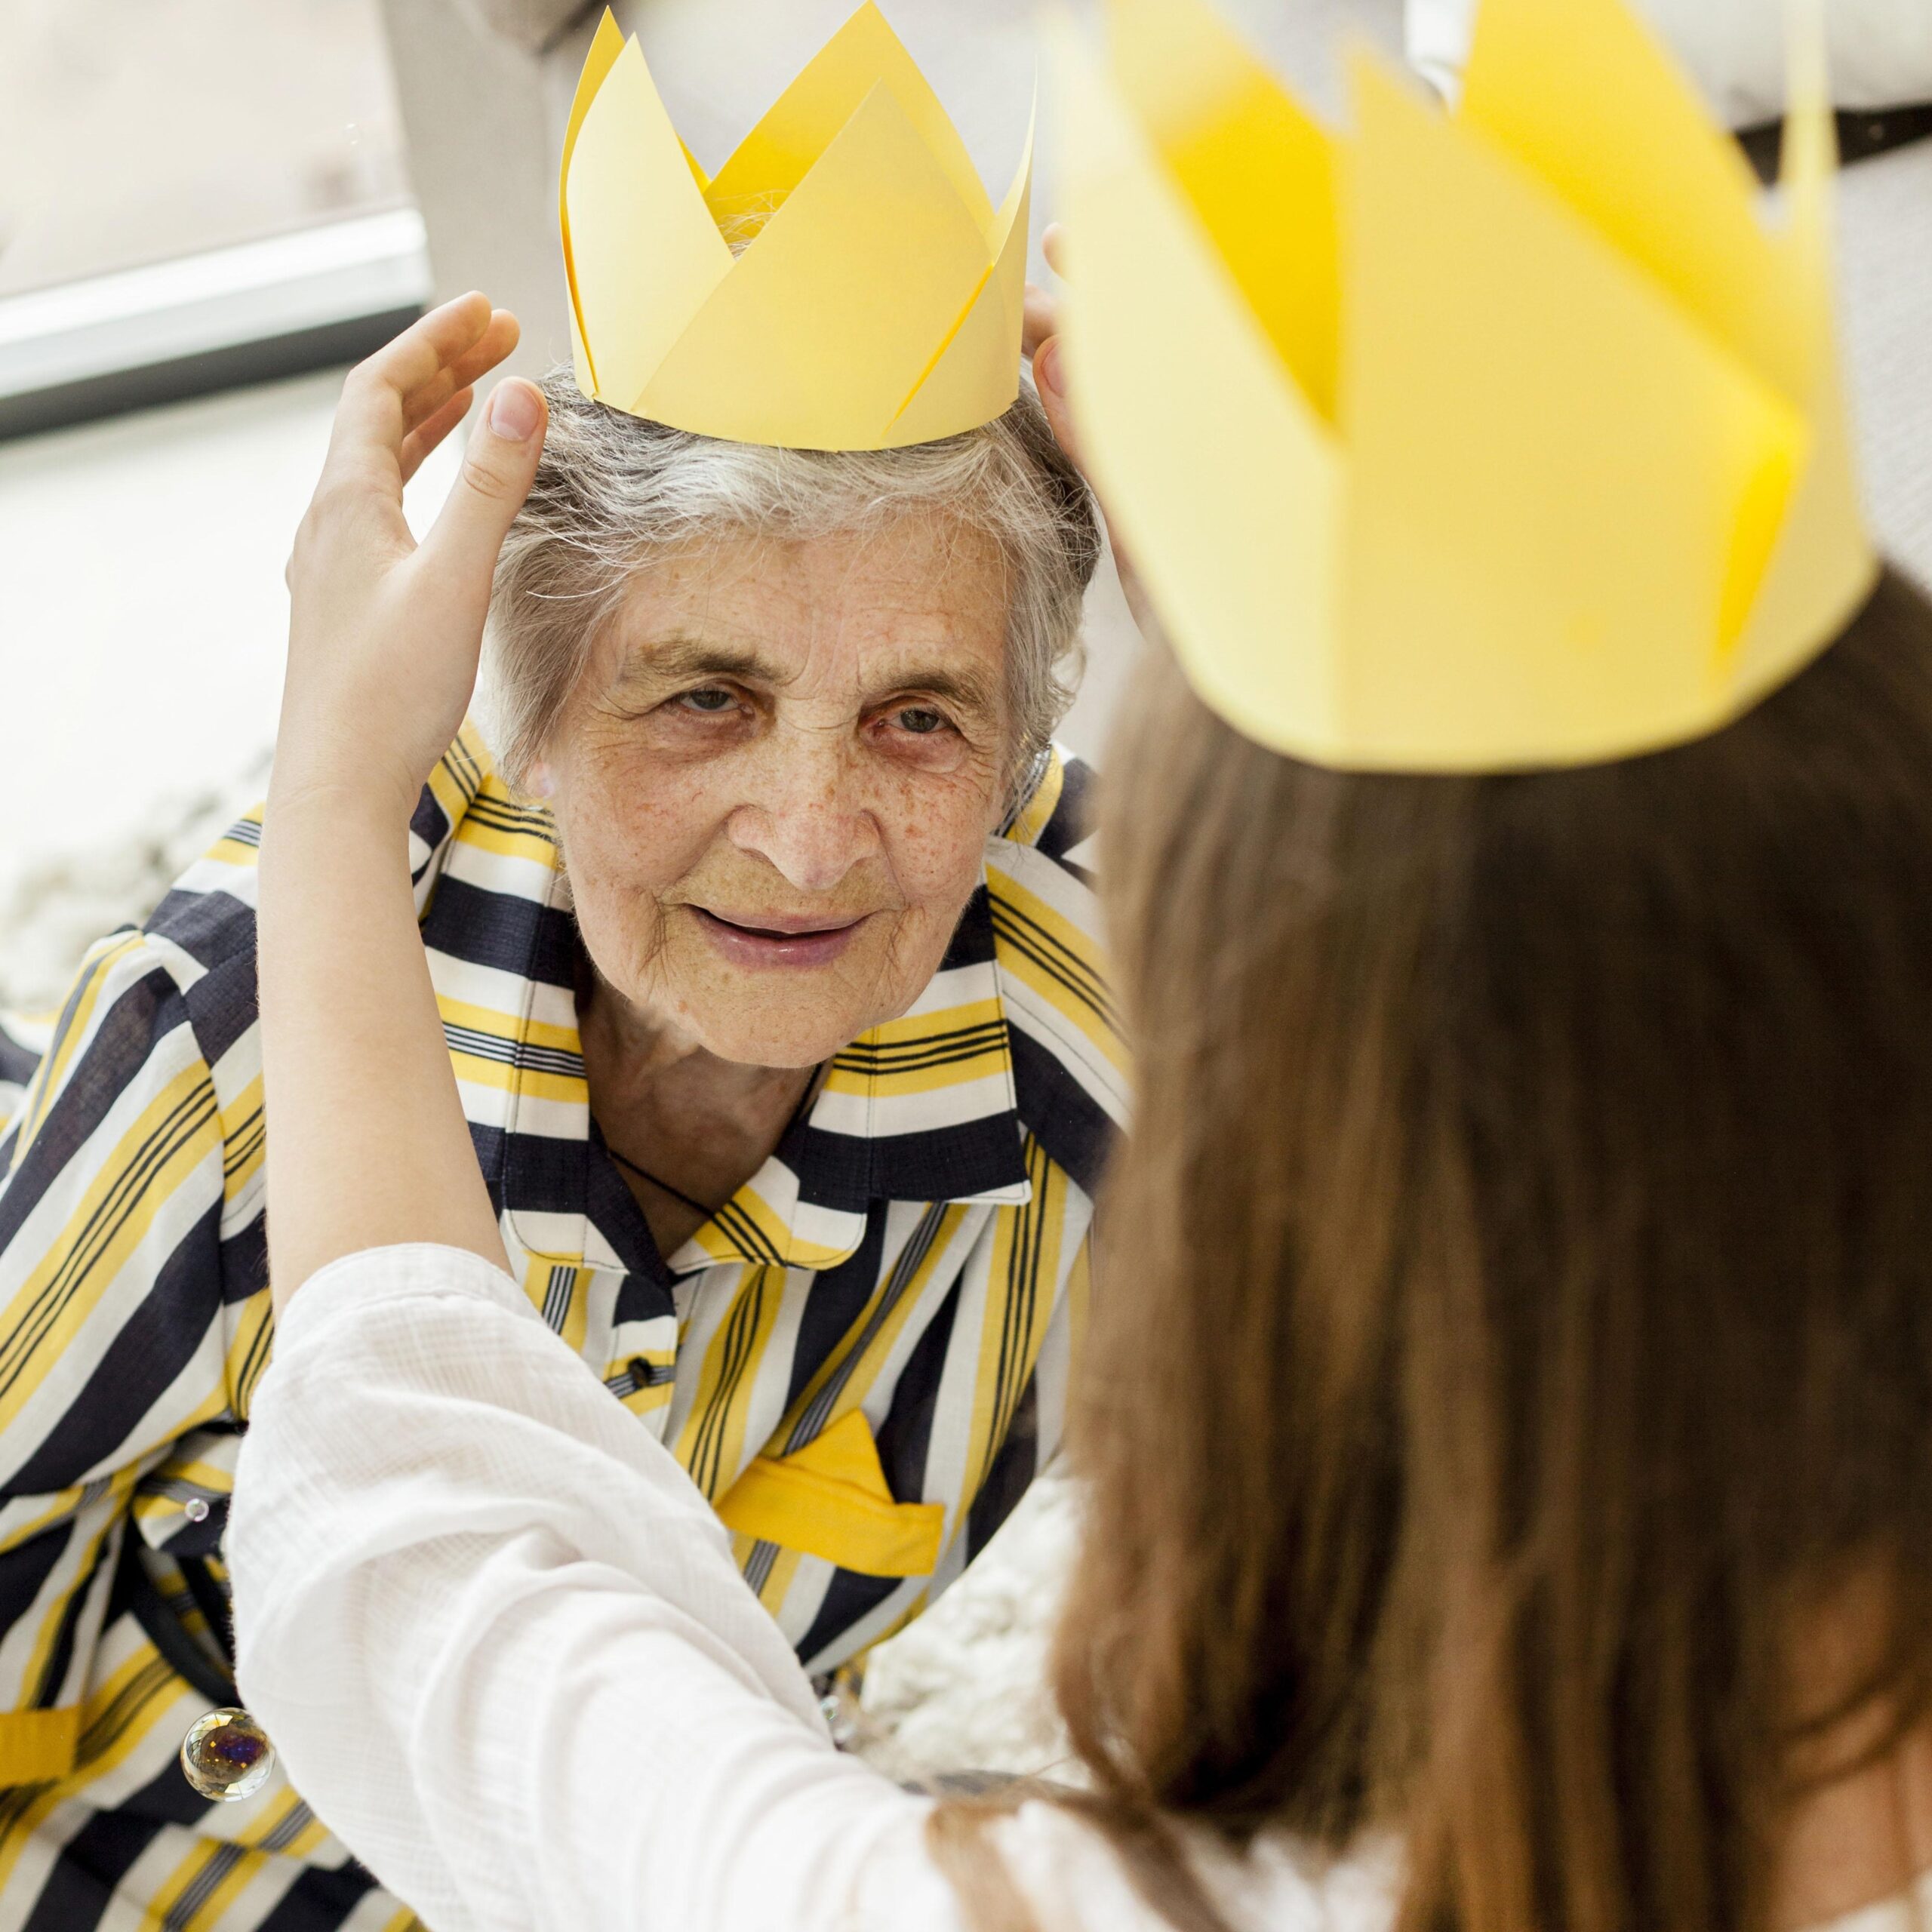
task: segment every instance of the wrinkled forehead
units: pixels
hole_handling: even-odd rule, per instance
[[[924,515],[803,537],[726,529],[649,561],[636,572],[604,629],[592,675],[601,685],[651,686],[709,675],[738,677],[780,692],[909,685],[996,709],[1001,687],[1008,627],[1006,572],[996,543],[983,532]]]

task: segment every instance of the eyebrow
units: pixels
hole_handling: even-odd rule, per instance
[[[755,648],[680,634],[648,645],[635,645],[626,652],[618,678],[619,685],[664,685],[695,678],[720,677],[782,689],[795,678],[796,672],[760,655]],[[914,663],[903,675],[890,679],[883,688],[893,691],[917,691],[990,716],[998,708],[996,696],[985,678],[970,668]]]

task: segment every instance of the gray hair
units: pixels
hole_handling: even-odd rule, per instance
[[[499,764],[512,785],[525,784],[602,628],[616,613],[638,571],[723,531],[768,532],[802,539],[861,531],[922,509],[992,539],[1004,565],[1008,594],[1006,677],[1014,737],[1007,770],[1010,785],[1029,771],[1070,703],[1080,667],[1079,627],[1083,596],[1101,552],[1097,512],[1084,481],[1057,445],[1029,380],[1009,411],[981,427],[937,441],[872,452],[793,450],[718,441],[626,414],[583,397],[567,369],[545,379],[550,423],[534,484],[508,536],[496,569],[487,642],[487,720]]]

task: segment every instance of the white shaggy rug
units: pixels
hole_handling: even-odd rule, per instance
[[[852,1746],[903,1780],[960,1771],[1044,1772],[1067,1779],[1064,1741],[1044,1687],[1043,1665],[1052,1620],[1076,1532],[1075,1491],[1068,1481],[1051,1476],[1038,1482],[977,1562],[922,1620],[870,1655],[860,1710],[850,1724]],[[24,869],[0,897],[0,1007],[29,1014],[56,1010],[84,951],[97,937],[145,916],[172,881],[266,785],[266,755],[233,793],[183,794],[149,810],[122,838]]]

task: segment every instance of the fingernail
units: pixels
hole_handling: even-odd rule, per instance
[[[527,439],[537,430],[540,414],[538,397],[531,386],[520,380],[511,380],[500,384],[491,396],[488,418],[489,429],[497,436],[518,443]]]
[[[1037,384],[1045,386],[1057,396],[1063,393],[1057,336],[1049,339],[1037,352],[1034,358],[1034,372]]]

